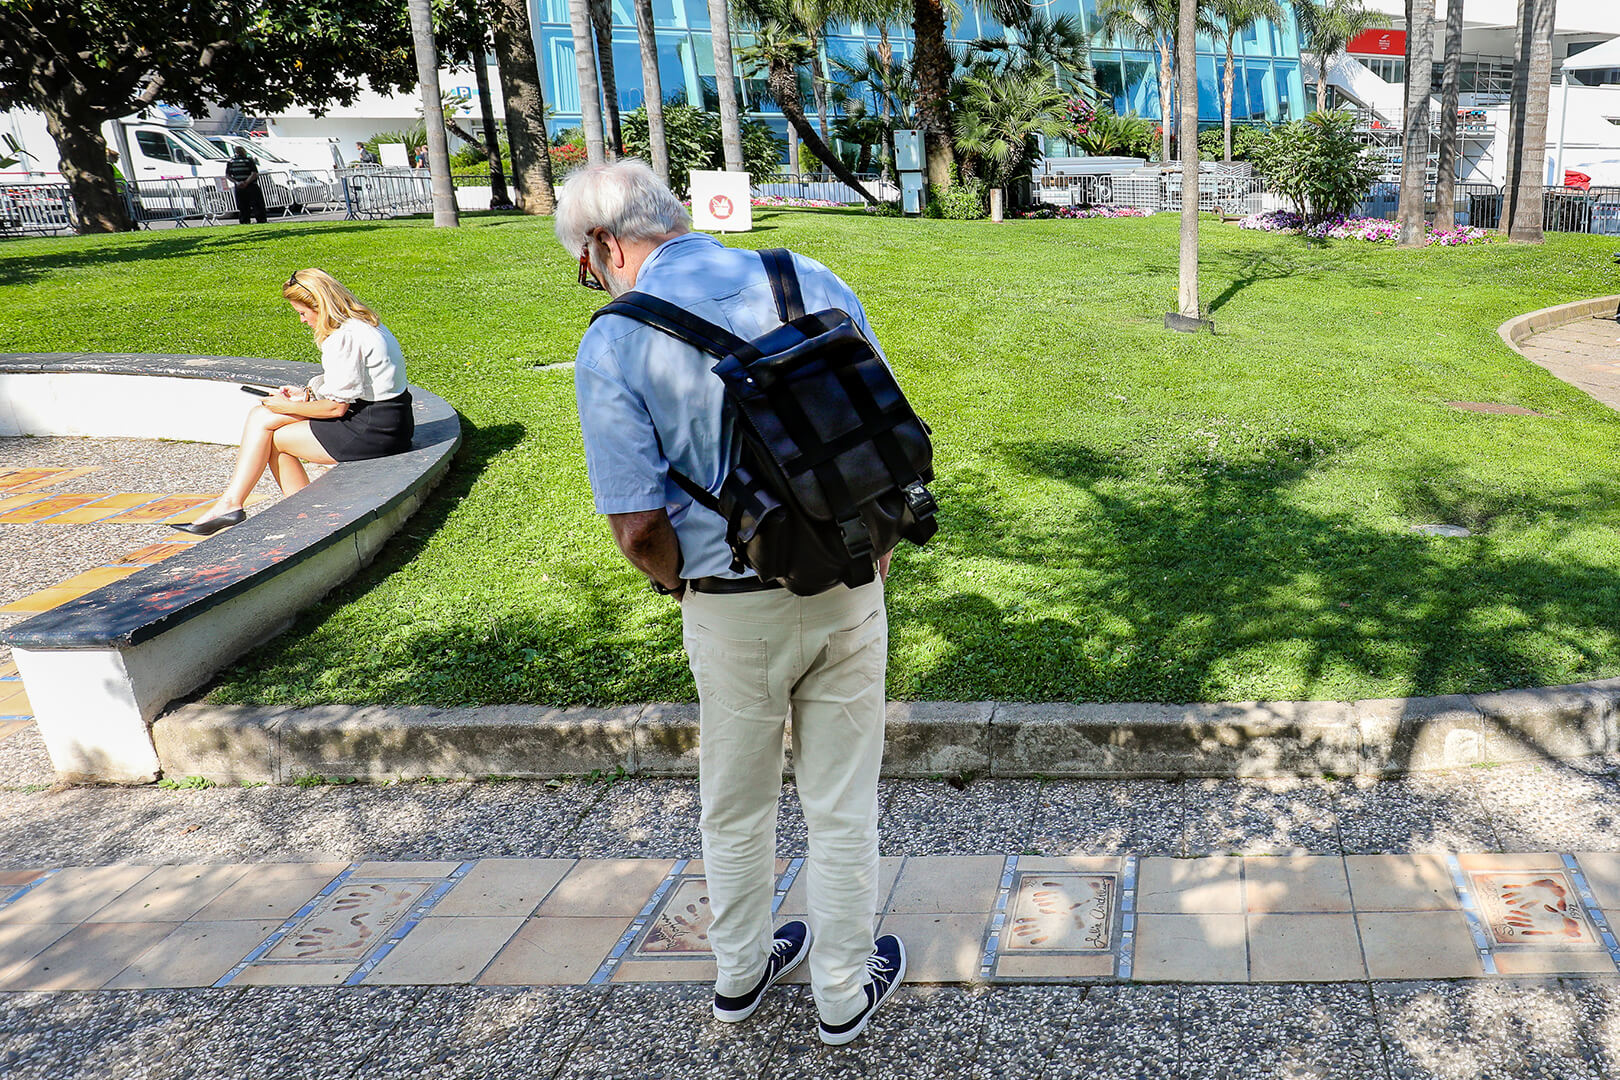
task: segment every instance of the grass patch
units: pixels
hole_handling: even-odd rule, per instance
[[[1220,333],[1181,337],[1159,325],[1175,294],[1176,219],[921,223],[831,212],[762,212],[738,245],[791,247],[828,263],[857,289],[909,395],[936,430],[942,531],[925,550],[901,547],[891,587],[891,695],[920,699],[1159,700],[1346,698],[1475,691],[1620,674],[1620,417],[1508,351],[1494,333],[1504,319],[1541,306],[1614,291],[1609,238],[1553,236],[1547,244],[1407,251],[1350,242],[1315,243],[1205,223],[1202,284]],[[536,370],[569,360],[599,295],[580,289],[545,220],[471,215],[461,230],[435,231],[422,221],[205,229],[0,244],[0,337],[9,349],[198,352],[310,359],[315,349],[278,294],[291,268],[321,264],[374,304],[404,345],[412,377],[462,410],[468,443],[442,489],[370,569],[224,677],[210,695],[222,703],[609,703],[693,698],[675,610],[621,561],[591,508],[568,370]],[[1521,404],[1546,417],[1473,415],[1447,408],[1451,399]],[[1414,535],[1412,524],[1464,524],[1467,540]]]

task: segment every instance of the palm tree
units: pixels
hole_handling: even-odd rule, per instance
[[[555,202],[545,116],[546,106],[534,50],[528,11],[528,0],[496,0],[492,28],[504,103],[508,142],[512,158],[512,173],[518,209],[527,214],[553,214]]]
[[[1069,14],[1051,18],[1037,13],[1017,28],[1017,40],[1009,42],[1004,39],[980,39],[969,44],[966,55],[970,68],[987,61],[998,74],[1021,69],[1039,68],[1056,74],[1060,87],[1072,91],[1093,89],[1093,70],[1090,63],[1090,35],[1085,32],[1079,19]]]
[[[862,22],[869,30],[875,25],[879,40],[876,52],[877,65],[862,63],[870,70],[891,73],[897,71],[889,29],[891,24],[902,23],[911,9],[910,0],[842,0],[846,17]],[[909,86],[911,82],[909,72],[900,80],[887,79],[886,85],[891,92],[878,92],[879,121],[885,130],[885,141],[883,157],[883,175],[887,180],[890,163],[893,159],[893,125],[890,107],[894,98],[894,91],[898,91],[902,84]],[[845,70],[846,77],[850,73],[844,61],[834,58],[834,64]]]
[[[1510,108],[1507,186],[1501,226],[1511,239],[1531,243],[1542,243],[1544,224],[1544,178],[1555,0],[1519,0],[1515,70]]]
[[[916,103],[924,134],[928,183],[940,189],[950,186],[953,155],[949,103],[952,79],[955,72],[955,59],[945,40],[946,0],[913,0],[914,71],[916,78]]]
[[[1448,0],[1438,148],[1435,224],[1436,231],[1449,231],[1455,228],[1455,178],[1457,163],[1458,111],[1464,0]]]
[[[711,34],[724,159],[726,171],[739,172],[744,170],[740,119],[731,36],[729,4],[727,0],[707,0],[711,24]]]
[[[480,33],[480,39],[474,46],[469,59],[473,69],[479,98],[480,116],[483,128],[483,143],[489,165],[491,189],[491,208],[509,208],[513,205],[507,190],[498,130],[494,116],[486,61],[487,41]]]
[[[1406,0],[1407,26],[1406,90],[1403,121],[1402,163],[1398,217],[1400,227],[1398,247],[1419,247],[1424,245],[1425,201],[1430,129],[1430,96],[1432,77],[1434,0]]]
[[[1197,103],[1196,39],[1200,20],[1199,0],[1179,0],[1176,46],[1181,104],[1179,141],[1182,155],[1182,200],[1179,239],[1178,313],[1196,329],[1201,316],[1198,286],[1198,233],[1199,155],[1197,149],[1198,114]],[[1178,330],[1188,326],[1184,320]]]
[[[634,5],[644,89],[644,98],[648,121],[648,138],[653,170],[667,184],[669,180],[669,162],[664,124],[661,79],[657,56],[654,18],[651,0],[634,0]]]
[[[1159,84],[1162,122],[1161,160],[1171,161],[1171,148],[1173,105],[1175,98],[1174,81],[1179,30],[1178,0],[1097,0],[1104,32],[1118,39],[1131,41],[1143,48],[1156,51],[1159,62]],[[1201,3],[1197,11],[1197,32],[1214,34],[1216,27]],[[1197,103],[1195,78],[1192,111],[1196,123]],[[1182,146],[1182,156],[1187,157],[1187,148]],[[1192,158],[1198,156],[1194,147]]]
[[[1329,62],[1345,51],[1350,41],[1363,32],[1383,24],[1382,16],[1364,8],[1361,0],[1297,0],[1296,10],[1305,44],[1316,56],[1318,68],[1316,111],[1325,112]]]
[[[596,47],[596,57],[600,74],[606,121],[605,133],[608,159],[615,160],[622,146],[622,134],[612,48],[612,15],[611,0],[588,0]]]
[[[1223,74],[1222,98],[1223,120],[1223,161],[1230,163],[1232,159],[1233,104],[1235,77],[1235,39],[1264,18],[1274,23],[1282,21],[1284,15],[1277,0],[1210,0],[1211,13],[1220,19],[1219,37],[1224,41],[1226,62]]]
[[[1051,70],[1032,66],[984,77],[970,75],[965,78],[962,105],[955,118],[955,143],[957,150],[977,158],[984,165],[984,178],[993,189],[992,219],[999,221],[1004,188],[1027,158],[1035,136],[1058,137],[1068,128],[1067,111],[1068,93],[1059,86]]]
[[[438,77],[439,65],[437,49],[433,34],[432,0],[409,0],[408,9],[426,128],[432,188],[432,197],[435,227],[455,227],[459,225],[459,217],[450,170],[441,94]]]
[[[593,165],[602,164],[606,162],[605,138],[595,55],[592,24],[588,0],[569,0],[568,8],[575,51],[576,71],[579,88],[582,126],[586,143],[588,162]]]
[[[875,109],[883,140],[882,175],[887,181],[894,156],[893,133],[897,128],[915,127],[913,90],[914,84],[909,65],[894,60],[891,49],[886,57],[880,50],[868,47],[863,55],[853,61],[834,58],[834,66],[840,71],[850,91],[859,92],[864,88],[871,98],[871,107]],[[790,126],[789,133],[796,134]]]
[[[763,75],[770,93],[789,122],[814,155],[870,204],[878,202],[815,131],[804,112],[799,84],[799,69],[809,63],[811,53],[808,38],[802,34],[801,28],[772,19],[754,27],[754,43],[739,52],[745,69],[751,76]]]

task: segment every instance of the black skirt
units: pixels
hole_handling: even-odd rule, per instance
[[[381,401],[360,400],[352,403],[344,416],[336,418],[309,420],[311,431],[322,448],[337,462],[363,460],[404,452],[410,448],[414,430],[411,396],[408,391],[397,397]]]

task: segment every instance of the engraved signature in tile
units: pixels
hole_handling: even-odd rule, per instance
[[[336,960],[360,958],[394,929],[430,887],[427,882],[351,882],[336,890],[326,898],[265,957],[270,960]]]
[[[1537,944],[1559,946],[1594,946],[1598,944],[1566,871],[1533,871],[1474,873],[1476,890],[1493,937],[1499,945]]]
[[[1117,900],[1117,878],[1106,873],[1055,872],[1057,873],[1019,873],[1004,947],[1011,950],[1067,951],[1106,951],[1111,947],[1113,916]]]
[[[708,936],[712,915],[706,881],[701,878],[684,878],[670,891],[639,948],[637,954],[706,953],[711,951]]]

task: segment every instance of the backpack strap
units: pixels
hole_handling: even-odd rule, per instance
[[[591,317],[591,323],[606,315],[620,315],[648,325],[720,359],[748,349],[747,342],[723,328],[708,322],[669,302],[646,293],[630,292],[619,297],[597,310]]]
[[[806,315],[801,289],[791,253],[785,249],[767,249],[760,252],[771,286],[780,318],[786,324]]]

